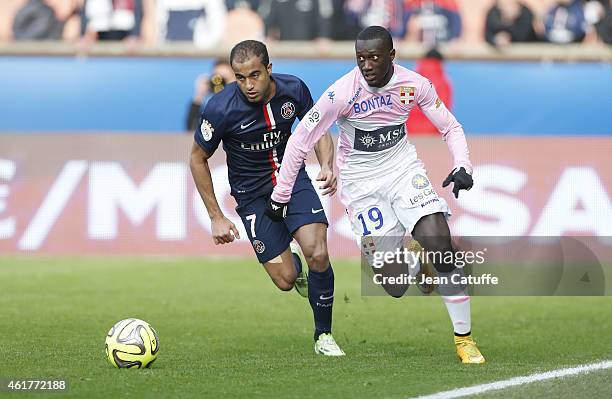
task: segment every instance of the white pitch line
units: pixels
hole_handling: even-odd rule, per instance
[[[607,360],[602,362],[562,369],[554,370],[546,372],[516,377],[491,383],[484,384],[461,388],[440,392],[433,394],[420,396],[413,399],[449,399],[458,398],[470,395],[477,395],[485,392],[503,389],[514,386],[518,386],[540,381],[564,377],[579,374],[584,374],[594,371],[612,368],[612,360]]]

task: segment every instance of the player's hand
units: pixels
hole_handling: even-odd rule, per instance
[[[211,224],[212,234],[215,245],[230,243],[234,241],[234,239],[240,239],[240,236],[238,230],[234,224],[228,219],[224,216],[210,220]]]
[[[322,195],[328,195],[333,196],[337,190],[337,179],[333,171],[327,167],[322,168],[315,181],[319,181],[323,182],[319,187],[319,189],[323,189]]]
[[[470,190],[473,185],[473,180],[471,175],[466,171],[464,167],[460,167],[453,170],[444,181],[442,185],[443,187],[447,187],[451,182],[454,182],[453,192],[456,198],[458,198],[460,190]]]
[[[286,216],[288,205],[287,203],[282,203],[274,201],[270,198],[267,203],[266,209],[265,210],[265,214],[271,219],[275,221],[282,221]]]

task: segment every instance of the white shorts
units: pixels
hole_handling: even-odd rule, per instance
[[[360,248],[362,245],[362,237],[366,236],[379,237],[397,237],[397,243],[392,244],[399,248],[403,243],[403,239],[407,232],[411,233],[418,221],[424,216],[440,212],[450,216],[450,210],[445,200],[436,193],[429,180],[425,169],[419,167],[411,170],[361,181],[342,181],[340,192],[340,198],[347,211],[352,229],[358,240]],[[387,238],[385,247],[391,244]]]

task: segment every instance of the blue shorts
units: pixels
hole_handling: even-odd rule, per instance
[[[259,262],[263,264],[277,257],[289,247],[294,232],[302,226],[314,223],[322,223],[328,225],[328,221],[317,193],[311,183],[310,179],[298,179],[295,184],[291,199],[288,206],[286,218],[281,222],[272,221],[264,212],[270,195],[238,200],[236,211],[241,218]]]

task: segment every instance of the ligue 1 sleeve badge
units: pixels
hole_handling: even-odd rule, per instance
[[[282,105],[281,110],[281,114],[284,119],[290,119],[294,116],[295,112],[295,105],[291,102],[286,102]]]

